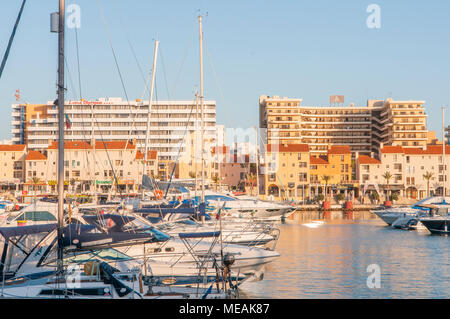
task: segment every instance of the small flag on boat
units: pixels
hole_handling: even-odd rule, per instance
[[[17,89],[15,95],[16,101],[19,101],[20,99],[20,91],[21,90]]]
[[[222,210],[220,207],[216,215],[216,220],[219,220],[221,216],[221,210]]]
[[[65,123],[66,125],[66,129],[70,129],[72,125],[72,123],[69,118],[68,114],[65,114],[65,119],[66,119]]]
[[[211,285],[207,290],[203,296],[202,295],[202,299],[206,299],[207,296],[211,293],[213,285]]]

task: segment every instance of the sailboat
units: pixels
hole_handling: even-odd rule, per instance
[[[146,298],[154,299],[167,298],[226,298],[231,290],[226,293],[218,288],[214,290],[212,285],[207,289],[180,287],[175,291],[170,287],[159,287],[148,281],[143,281],[142,266],[136,265],[136,261],[121,257],[115,259],[115,268],[107,262],[111,256],[110,251],[115,247],[152,242],[152,237],[144,233],[117,233],[115,237],[111,234],[91,232],[96,226],[86,225],[64,224],[64,80],[64,54],[65,0],[59,0],[59,12],[52,15],[57,15],[58,24],[52,24],[52,32],[58,32],[58,98],[55,102],[58,108],[58,205],[57,224],[50,224],[0,228],[0,232],[4,238],[4,245],[2,252],[1,274],[3,278],[0,296],[7,298]],[[13,248],[18,246],[23,253],[23,258],[13,258]],[[33,239],[33,235],[45,233],[37,242]],[[23,242],[24,238],[32,238],[27,242]]]

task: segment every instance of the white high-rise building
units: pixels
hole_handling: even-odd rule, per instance
[[[148,101],[125,101],[120,98],[100,98],[95,101],[65,101],[65,112],[71,124],[65,128],[65,141],[93,140],[104,140],[108,141],[121,140],[136,140],[138,149],[144,149],[147,131]],[[184,139],[195,131],[195,123],[197,117],[197,129],[201,127],[200,103],[198,103],[198,117],[196,115],[196,104],[194,100],[187,101],[154,101],[152,105],[149,130],[148,147],[158,151],[159,160],[176,160],[180,147],[185,150]],[[57,139],[58,130],[57,123],[57,108],[51,100],[45,104],[37,105],[25,104],[12,104],[12,140],[14,144],[27,144],[29,150],[45,151],[50,143]],[[204,101],[205,140],[216,141],[216,101]]]

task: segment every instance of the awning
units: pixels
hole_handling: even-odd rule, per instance
[[[12,227],[0,227],[0,233],[5,239],[9,239],[11,237],[21,236],[42,233],[46,232],[50,232],[55,229],[56,229],[56,224],[41,224],[39,225],[20,226]]]

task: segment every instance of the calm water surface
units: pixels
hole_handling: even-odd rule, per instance
[[[264,280],[259,282],[247,282],[242,285],[240,291],[242,298],[394,298],[450,298],[450,237],[431,236],[427,231],[403,231],[390,228],[369,212],[344,213],[340,212],[322,213],[314,212],[296,213],[293,219],[279,225],[281,233],[276,250],[281,254],[280,258],[267,266]],[[381,289],[369,289],[366,282],[369,275],[366,268],[372,264],[378,264],[381,269]],[[324,223],[316,227],[312,221],[323,221]]]

